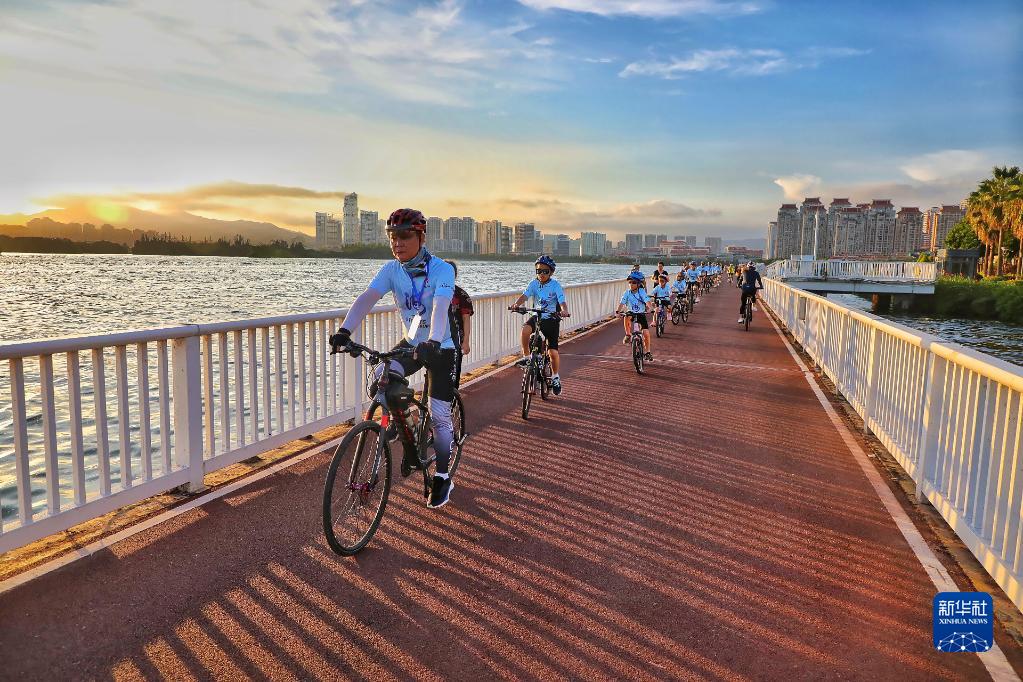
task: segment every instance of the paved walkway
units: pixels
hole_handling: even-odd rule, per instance
[[[512,368],[466,389],[471,437],[451,505],[432,513],[418,499],[416,477],[394,487],[385,522],[368,549],[352,560],[334,556],[321,538],[320,505],[328,454],[319,455],[0,596],[0,677],[10,679],[158,678],[389,679],[609,679],[650,678],[935,680],[986,678],[978,656],[936,653],[929,642],[933,586],[828,419],[775,331],[760,314],[748,334],[736,325],[737,291],[724,286],[702,301],[690,324],[669,328],[645,377],[636,376],[616,324],[563,346],[566,393],[548,403],[535,402],[528,424],[517,416],[519,373]]]

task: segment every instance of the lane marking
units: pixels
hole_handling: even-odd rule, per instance
[[[959,588],[924,539],[868,457],[833,407],[817,383],[813,373],[806,366],[771,315],[766,315],[780,338],[802,372],[807,382],[850,452],[862,470],[938,592],[960,592]],[[992,648],[987,652],[977,655],[993,679],[998,682],[1020,681],[1019,677],[997,644],[993,643]]]
[[[0,582],[0,595],[34,579],[94,554],[121,541],[235,491],[302,462],[335,447],[343,440],[343,436],[312,446],[310,450],[281,461],[226,485],[122,530],[81,547],[50,561],[6,579]],[[492,369],[460,386],[460,390],[491,377],[502,371],[515,366],[513,362],[506,365]],[[612,317],[606,321],[594,323],[592,327],[565,340],[564,343],[569,343],[596,331],[617,320]]]

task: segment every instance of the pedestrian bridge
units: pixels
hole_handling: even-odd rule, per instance
[[[778,261],[767,266],[764,272],[765,276],[804,290],[817,293],[902,294],[933,294],[937,272],[936,263],[893,261],[889,262],[867,261],[825,260],[806,261],[792,259],[784,261]]]
[[[933,650],[930,611],[935,593],[960,589],[926,543],[818,383],[825,374],[1018,607],[1021,603],[1021,440],[1023,381],[1019,368],[848,308],[769,278],[764,299],[809,357],[803,361],[761,311],[748,333],[736,324],[739,293],[726,284],[703,298],[691,319],[654,341],[655,360],[643,377],[634,373],[619,321],[607,321],[624,287],[620,281],[566,287],[575,337],[562,344],[564,395],[535,405],[527,423],[518,416],[520,373],[510,366],[496,367],[463,386],[469,436],[450,506],[427,511],[412,480],[394,486],[384,522],[368,548],[354,559],[333,555],[322,538],[320,507],[330,442],[321,433],[361,413],[365,368],[351,357],[327,355],[323,342],[344,311],[0,346],[9,372],[0,393],[12,419],[0,421],[0,459],[12,473],[3,500],[0,624],[3,678],[236,679],[625,679],[710,678],[1017,679],[1004,653],[949,655]],[[487,368],[517,350],[520,320],[504,311],[519,292],[478,296],[471,368]],[[195,494],[176,508],[89,545],[80,540],[83,521],[113,526],[124,506],[181,485]],[[226,487],[213,478],[220,469],[306,437],[304,452]],[[361,342],[386,347],[400,335],[396,311],[383,307],[369,317]]]

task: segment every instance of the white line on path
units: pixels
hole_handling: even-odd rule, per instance
[[[771,315],[767,315],[777,333],[802,372],[805,378],[852,455],[863,471],[872,486],[934,585],[938,592],[959,592],[959,588],[935,555],[882,478],[861,447],[832,406],[817,383],[814,377],[793,348]],[[978,655],[993,680],[998,682],[1019,681],[1020,679],[997,644],[993,643],[989,651]]]
[[[687,364],[715,366],[743,369],[779,372],[797,372],[798,370],[741,363],[718,362],[701,360],[667,359],[654,358],[653,364]],[[611,360],[631,362],[632,356],[617,356],[561,353],[561,357],[584,357]]]

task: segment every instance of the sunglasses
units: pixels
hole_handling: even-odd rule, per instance
[[[547,275],[551,274],[551,270],[547,269],[537,269],[535,274],[542,275]]]

